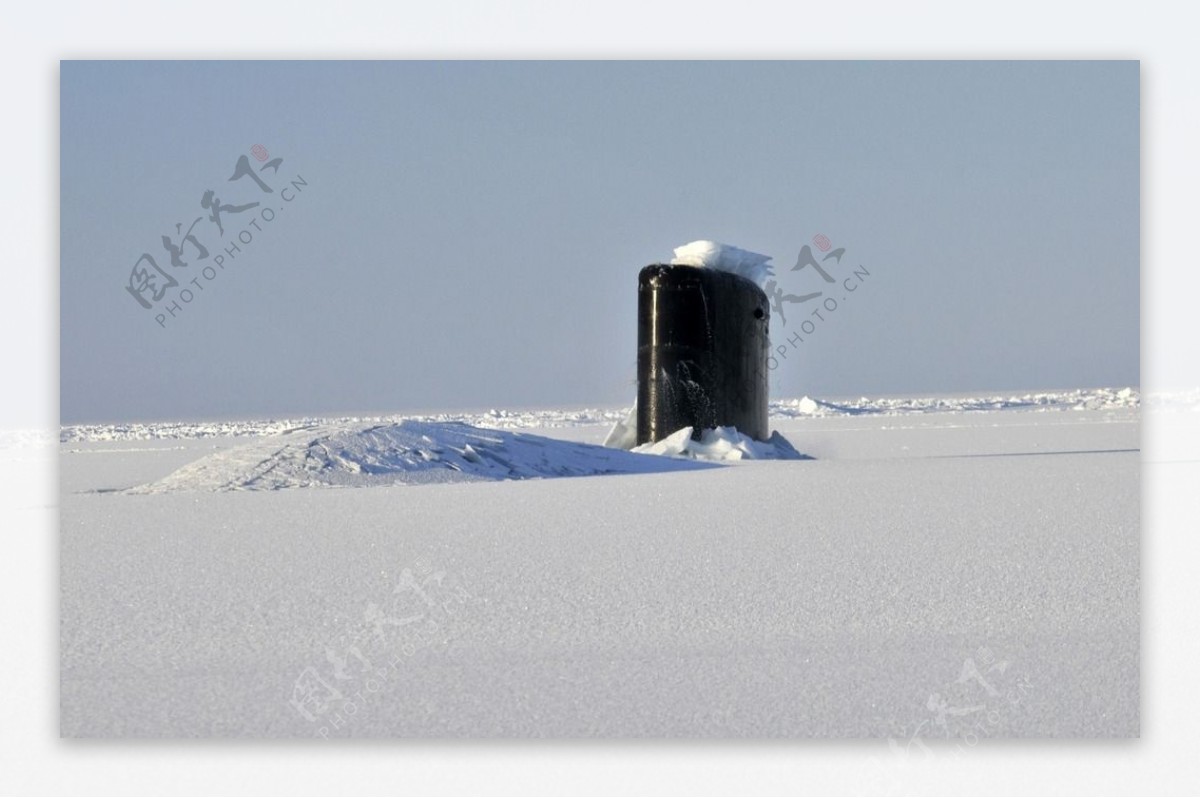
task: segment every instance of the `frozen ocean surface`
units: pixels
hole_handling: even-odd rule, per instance
[[[813,460],[758,460],[712,463],[594,448],[626,409],[511,411],[402,417],[66,427],[61,433],[61,730],[64,736],[414,737],[877,737],[907,751],[937,740],[977,737],[1127,737],[1139,734],[1139,394],[1134,388],[990,396],[799,399],[772,403],[772,427]],[[469,444],[480,459],[428,473],[558,466],[608,456],[592,476],[386,481],[435,455],[455,461]],[[326,479],[368,463],[380,480]],[[257,489],[234,489],[221,480],[232,473],[257,481]],[[464,423],[450,453],[441,434]],[[640,458],[634,474],[621,472],[621,457]],[[254,470],[268,460],[275,477]]]

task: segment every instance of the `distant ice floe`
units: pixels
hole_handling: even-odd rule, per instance
[[[732,273],[752,281],[762,288],[773,273],[773,266],[769,263],[772,257],[741,249],[737,247],[707,240],[697,240],[673,249],[674,257],[671,264],[715,269]]]
[[[709,464],[680,459],[649,456],[616,449],[503,430],[489,430],[451,422],[409,421],[396,424],[310,427],[292,430],[208,455],[181,468],[157,482],[130,489],[130,493],[163,493],[179,491],[227,491],[272,490],[307,487],[346,487],[524,479],[661,472],[713,467]]]
[[[626,409],[490,410],[480,413],[401,414],[370,416],[306,417],[287,419],[260,419],[224,421],[131,422],[126,423],[64,426],[60,432],[60,443],[113,441],[196,439],[277,435],[319,426],[399,423],[403,421],[423,421],[439,423],[458,423],[489,429],[541,429],[611,424],[626,415]]]
[[[612,426],[631,418],[629,407],[600,409],[489,410],[481,413],[448,413],[429,415],[396,415],[228,421],[214,422],[152,422],[63,426],[58,437],[61,443],[195,439],[278,435],[319,426],[340,426],[394,424],[409,420],[439,423],[460,423],[484,429],[526,430],[603,425]],[[1010,394],[928,397],[865,397],[837,401],[807,397],[770,401],[770,417],[775,420],[799,418],[865,415],[904,415],[918,413],[950,413],[1137,409],[1143,404],[1139,389],[1126,387]],[[1155,409],[1200,410],[1200,390],[1147,395],[1146,404]]]
[[[978,395],[955,397],[892,397],[866,398],[833,401],[814,399],[807,396],[797,399],[770,402],[770,417],[778,419],[808,417],[827,417],[865,415],[893,415],[1011,411],[1109,410],[1141,407],[1141,395],[1137,389],[1127,387],[1119,389],[1093,389],[1001,395]]]

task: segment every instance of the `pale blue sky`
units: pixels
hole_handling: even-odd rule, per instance
[[[61,76],[61,414],[64,422],[627,404],[634,396],[636,272],[691,239],[710,238],[773,255],[780,287],[797,295],[825,288],[811,270],[791,271],[801,247],[821,232],[847,253],[833,271],[840,280],[861,263],[871,274],[853,295],[831,288],[840,304],[773,373],[773,397],[1032,389],[1138,384],[1139,67],[1128,62],[63,62]],[[164,305],[195,277],[204,287],[164,329],[123,287],[143,251],[179,280]],[[194,229],[210,258],[184,247],[185,268],[172,268],[160,238],[204,215],[200,197],[211,188],[225,204],[264,202],[258,209],[223,215],[224,239],[206,217]],[[238,158],[260,143],[282,161],[266,196],[248,178],[228,183]],[[211,281],[200,274],[264,206],[277,213]],[[788,325],[772,320],[773,339],[782,342],[816,306],[787,304]],[[308,183],[285,203],[278,190],[298,176]]]

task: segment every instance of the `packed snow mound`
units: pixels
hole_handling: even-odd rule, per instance
[[[733,426],[702,430],[698,441],[692,438],[693,428],[689,426],[681,429],[661,440],[635,447],[631,452],[714,461],[759,460],[809,460],[813,458],[800,453],[778,432],[774,432],[768,441],[761,442],[741,433]]]
[[[632,451],[637,453],[683,457],[700,460],[723,461],[750,459],[814,459],[799,452],[778,432],[774,432],[767,442],[761,442],[743,434],[732,426],[701,430],[699,440],[692,438],[693,426],[685,427],[656,442],[637,445],[637,407],[636,402],[624,417],[615,422],[604,442],[604,446]]]
[[[769,263],[772,257],[741,249],[737,247],[707,240],[697,240],[676,248],[670,265],[684,265],[721,270],[747,278],[760,287],[764,287],[766,282],[773,275],[773,266]]]
[[[588,444],[557,440],[525,433],[482,429],[459,423],[406,421],[396,424],[304,428],[218,452],[184,466],[158,482],[132,488],[131,493],[161,493],[185,490],[202,491],[272,490],[306,487],[361,487],[387,485],[506,480],[672,471],[709,466]]]

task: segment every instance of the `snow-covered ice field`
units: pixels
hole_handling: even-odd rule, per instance
[[[597,448],[624,409],[450,414],[419,419],[321,419],[64,427],[61,436],[61,729],[63,736],[420,737],[884,737],[904,751],[937,739],[976,737],[1127,737],[1139,734],[1139,393],[1117,389],[986,396],[801,399],[772,403],[772,427],[811,459],[711,463]]]

